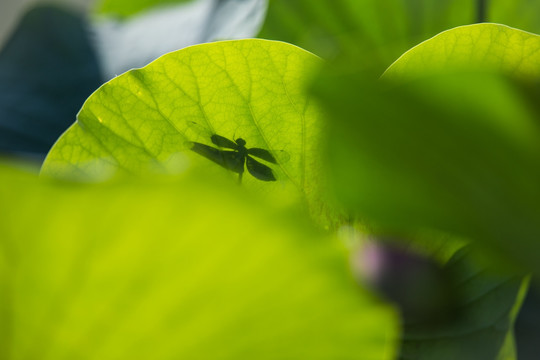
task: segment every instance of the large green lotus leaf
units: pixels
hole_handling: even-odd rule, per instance
[[[536,79],[540,77],[540,57],[537,52],[540,45],[540,36],[498,24],[479,24],[455,28],[442,33],[408,51],[386,70],[385,76],[392,77],[417,77],[428,72],[439,72],[443,70],[468,69],[499,71],[519,77]]]
[[[77,121],[59,140],[48,155],[42,173],[58,177],[76,177],[87,179],[106,176],[112,171],[145,172],[151,169],[168,173],[178,171],[188,163],[221,171],[221,166],[189,150],[191,140],[215,147],[210,140],[212,132],[230,139],[246,139],[248,148],[255,147],[273,151],[278,164],[270,164],[278,181],[263,182],[246,173],[241,184],[257,188],[268,192],[297,190],[305,194],[315,210],[321,178],[318,155],[321,130],[319,109],[306,94],[305,87],[313,72],[321,64],[319,58],[297,47],[285,43],[262,40],[240,40],[211,43],[190,47],[165,55],[144,68],[130,71],[106,83],[87,100],[77,117]]]
[[[179,181],[123,182],[92,185],[74,185],[40,182],[35,178],[1,166],[0,209],[0,355],[3,359],[232,359],[393,359],[399,326],[394,312],[356,284],[347,265],[347,257],[341,245],[312,228],[303,216],[288,208],[264,206],[252,196],[248,197],[236,185],[185,177]]]
[[[401,54],[418,43],[446,29],[475,22],[476,16],[475,1],[465,0],[321,0],[317,1],[303,0],[270,0],[266,22],[261,30],[260,37],[286,41],[296,44],[326,58],[331,58],[339,55],[349,57],[353,63],[362,63],[379,68],[381,72]]]

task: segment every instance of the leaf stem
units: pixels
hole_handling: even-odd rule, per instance
[[[487,21],[487,12],[488,0],[478,0],[477,3],[477,23],[482,23]]]

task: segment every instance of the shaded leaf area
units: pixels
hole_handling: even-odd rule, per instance
[[[128,17],[142,12],[151,10],[153,8],[157,7],[189,2],[194,0],[98,0],[95,9],[96,13],[120,17]]]
[[[95,43],[106,79],[112,78],[133,68],[142,67],[166,53],[197,44],[219,40],[227,40],[249,38],[255,37],[259,30],[266,14],[267,0],[198,0],[185,3],[178,3],[149,9],[133,17],[125,19],[104,15],[94,18],[92,27]],[[130,4],[137,5],[131,2],[124,2]]]
[[[429,244],[427,236],[418,243],[408,243],[411,239],[378,237],[376,242],[369,241],[360,248],[353,261],[356,276],[399,308],[403,325],[403,332],[400,359],[515,359],[516,351],[513,340],[513,324],[527,289],[528,279],[518,276],[502,274],[497,267],[484,262],[475,255],[468,246],[460,245],[448,238],[444,239],[432,233],[429,237],[434,244]]]
[[[329,137],[329,164],[336,194],[346,206],[359,216],[378,223],[381,228],[407,234],[425,228],[436,229],[466,238],[482,241],[490,255],[497,253],[517,266],[538,270],[537,254],[540,250],[537,240],[540,230],[537,225],[539,192],[540,134],[534,113],[529,112],[522,99],[516,96],[517,87],[508,80],[490,75],[456,73],[429,77],[404,85],[385,81],[369,84],[362,76],[356,77],[350,75],[328,79],[317,90],[331,113],[334,127]],[[338,97],[333,90],[348,89]]]
[[[40,6],[30,10],[22,19],[19,25],[0,53],[0,152],[9,153],[34,153],[42,158],[57,139],[75,120],[77,113],[87,96],[101,84],[99,68],[93,51],[88,41],[85,22],[80,16],[53,6]]]
[[[319,1],[298,0],[270,0],[267,18],[259,37],[288,41],[309,50],[325,58],[333,58],[339,55],[356,64],[362,63],[380,73],[404,52],[418,43],[446,29],[475,22],[476,16],[475,1],[465,0],[328,0]]]
[[[273,151],[277,164],[268,163],[278,181],[270,183],[261,181],[251,176],[244,177],[243,184],[273,194],[280,191],[297,194],[304,194],[314,213],[319,216],[326,210],[320,198],[323,176],[320,170],[319,145],[322,132],[319,109],[306,94],[305,87],[312,74],[321,64],[316,56],[289,44],[264,40],[240,40],[197,45],[164,56],[142,69],[133,70],[118,77],[105,84],[88,99],[78,116],[78,121],[62,136],[48,155],[42,170],[43,174],[57,177],[89,180],[102,178],[115,171],[134,173],[144,173],[149,171],[171,173],[185,170],[186,166],[211,168],[221,172],[221,166],[189,150],[194,142],[216,147],[211,141],[213,133],[228,139],[244,138],[247,147]],[[279,156],[281,152],[289,154],[286,162]]]
[[[329,138],[329,164],[338,197],[356,214],[401,232],[409,232],[427,228],[438,229],[461,237],[482,241],[486,252],[499,255],[515,265],[538,271],[539,236],[540,230],[538,226],[540,191],[537,185],[540,180],[540,130],[538,124],[538,91],[533,73],[527,84],[492,73],[487,72],[449,72],[436,75],[410,77],[409,81],[395,80],[401,77],[408,77],[408,73],[389,72],[383,81],[369,83],[361,73],[329,75],[320,79],[316,91],[327,109],[334,127]],[[467,45],[472,41],[489,41],[489,35],[477,40],[472,34],[460,37],[465,46],[456,41],[453,48],[459,59],[466,50],[475,51]],[[512,64],[531,64],[535,62],[533,57],[524,58],[522,62],[511,58],[527,51],[507,54],[508,65],[498,67],[508,72]],[[496,52],[489,51],[484,58],[488,70],[494,58],[503,65]],[[516,67],[516,73],[523,75],[529,67]],[[500,43],[494,50],[504,49],[506,44]],[[452,61],[452,52],[448,52],[447,64]],[[501,30],[493,26],[495,34]],[[477,25],[484,28],[491,25]]]
[[[384,238],[378,238],[376,242],[368,242],[356,253],[353,265],[358,277],[382,294],[385,298],[398,306],[404,324],[421,324],[425,327],[435,328],[445,324],[456,317],[456,300],[459,294],[455,289],[452,276],[443,269],[440,263],[425,254],[405,248],[401,243],[390,243]]]
[[[247,196],[237,186],[197,177],[152,182],[134,181],[82,186],[43,182],[23,173],[1,166],[0,171],[4,184],[0,189],[0,265],[0,335],[2,359],[38,358],[43,359],[202,359],[391,359],[395,356],[398,331],[397,317],[390,307],[382,304],[355,283],[348,269],[344,248],[311,227],[303,214],[282,206],[277,208],[253,195]],[[32,227],[27,226],[27,217],[32,219]]]
[[[526,284],[517,276],[499,276],[491,269],[479,266],[468,254],[467,248],[458,251],[445,265],[442,270],[450,286],[449,291],[453,303],[451,308],[447,307],[447,314],[437,314],[439,319],[444,318],[443,322],[422,321],[405,323],[400,359],[439,359],[443,360],[460,359],[469,360],[496,359],[502,353],[511,358],[515,358],[515,350],[513,346],[513,324],[526,290]]]

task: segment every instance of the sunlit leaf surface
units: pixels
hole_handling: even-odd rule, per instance
[[[515,76],[531,79],[536,79],[540,77],[540,57],[537,52],[540,47],[540,36],[498,24],[480,24],[460,27],[446,31],[419,45],[408,51],[402,56],[386,71],[385,76],[392,77],[416,77],[427,72],[436,72],[460,69],[477,70],[495,70]]]
[[[236,186],[193,178],[163,182],[125,182],[81,186],[41,182],[30,176],[2,167],[0,171],[3,181],[0,191],[0,343],[0,358],[5,359],[248,359],[393,359],[398,322],[391,308],[381,304],[355,283],[348,269],[346,255],[340,245],[311,228],[301,215],[292,210],[272,208],[248,197]]]
[[[320,172],[319,141],[321,136],[320,111],[305,93],[305,86],[312,73],[321,63],[317,57],[292,45],[264,40],[241,40],[206,44],[190,47],[164,56],[143,69],[133,70],[106,83],[87,100],[78,116],[77,121],[59,140],[49,154],[43,168],[43,174],[62,177],[89,179],[102,177],[117,169],[133,173],[152,170],[166,173],[175,172],[187,164],[221,170],[215,163],[190,150],[191,141],[215,147],[210,136],[216,134],[231,139],[244,139],[248,148],[260,148],[271,151],[276,158],[277,164],[266,163],[272,170],[279,181],[263,182],[246,173],[241,184],[266,191],[292,191],[305,194],[316,214],[323,212],[319,199],[319,188],[323,180]]]

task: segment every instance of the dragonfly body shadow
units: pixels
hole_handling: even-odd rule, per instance
[[[247,148],[245,139],[239,138],[233,141],[217,134],[210,135],[211,142],[219,148],[216,148],[202,143],[196,142],[191,142],[191,150],[202,156],[227,169],[239,174],[239,182],[241,182],[246,167],[251,175],[260,180],[265,181],[277,181],[271,168],[255,159],[253,157],[259,158],[273,164],[278,164],[273,155],[267,150],[260,148]]]

